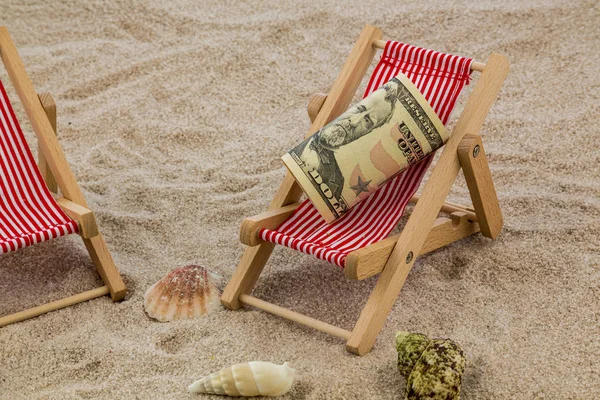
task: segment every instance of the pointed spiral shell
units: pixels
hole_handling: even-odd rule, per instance
[[[295,374],[295,370],[289,367],[287,362],[282,365],[278,365],[268,362],[255,361],[251,362],[236,364],[204,377],[188,386],[188,391],[194,393],[203,393],[236,396],[277,396],[282,395],[289,391],[293,383]]]

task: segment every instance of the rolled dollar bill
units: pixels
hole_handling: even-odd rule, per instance
[[[410,166],[415,164],[443,145],[448,140],[448,133],[433,109],[412,82],[405,75],[399,74],[324,127],[292,149],[282,157],[284,163],[325,220],[330,223],[341,217],[352,207],[366,198],[389,180]]]

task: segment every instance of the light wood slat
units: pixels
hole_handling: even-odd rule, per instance
[[[306,135],[308,137],[339,115],[347,108],[352,98],[371,62],[376,51],[371,45],[373,40],[380,39],[382,35],[380,30],[372,26],[366,25],[354,46],[345,64],[333,85],[324,103]],[[264,243],[260,245],[247,248],[238,266],[221,297],[221,301],[224,306],[234,310],[240,308],[239,297],[241,293],[250,293],[274,247],[273,243]],[[273,210],[298,201],[302,192],[292,175],[288,172],[268,209]]]
[[[324,94],[315,94],[309,101],[308,108],[307,110],[311,123],[315,120],[325,101],[328,95]]]
[[[470,207],[448,202],[444,202],[439,211],[450,214],[457,211],[464,212],[468,215],[469,220],[473,221],[477,221],[477,216],[473,209]],[[409,203],[417,204],[421,196],[419,194],[415,194],[409,201]]]
[[[261,229],[268,229],[272,230],[276,228],[288,218],[292,215],[295,210],[302,204],[298,202],[273,210],[269,210],[255,216],[245,219],[242,224],[240,230],[240,239],[241,243],[251,246],[255,246],[265,242],[260,239],[258,235]]]
[[[113,301],[120,301],[125,297],[127,290],[122,278],[118,270],[115,265],[111,255],[108,249],[101,233],[98,233],[97,235],[91,238],[82,238],[90,256],[99,274],[110,290],[110,294]]]
[[[40,148],[64,197],[87,208],[86,201],[67,161],[64,153],[59,143],[54,130],[47,116],[35,90],[26,72],[23,64],[6,27],[2,26],[0,30],[0,55],[8,73],[37,137]]]
[[[502,229],[503,223],[503,218],[484,148],[481,137],[477,135],[467,135],[458,147],[458,155],[471,196],[474,207],[479,220],[482,234],[487,237],[495,239]]]
[[[474,61],[471,66],[471,70],[481,72],[485,69],[486,65],[486,64],[479,62]],[[378,49],[384,49],[387,42],[388,41],[382,40],[375,40],[373,43],[373,47],[377,48]]]
[[[388,315],[425,240],[460,170],[460,165],[457,155],[458,146],[466,134],[477,134],[481,127],[489,110],[494,102],[508,72],[508,60],[503,56],[493,53],[490,58],[465,107],[424,189],[421,197],[401,234],[371,295],[360,316],[346,347],[350,351],[357,354],[365,354],[371,349],[386,320]]]
[[[324,322],[276,305],[246,294],[241,294],[239,300],[243,303],[281,317],[301,324],[334,336],[347,340],[350,338],[351,332]]]
[[[108,286],[103,286],[98,288],[94,289],[55,301],[20,312],[5,316],[0,318],[0,327],[25,320],[31,318],[53,311],[64,308],[99,297],[106,295],[110,293]]]
[[[54,193],[58,193],[58,186],[50,168],[45,158],[42,148],[38,142],[38,167],[43,177],[50,192]],[[47,92],[37,95],[41,103],[45,113],[56,135],[57,132],[57,113],[55,100],[51,94]]]

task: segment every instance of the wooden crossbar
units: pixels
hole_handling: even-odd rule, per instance
[[[396,234],[373,244],[355,251],[348,254],[345,264],[344,273],[349,279],[358,280],[363,280],[380,273],[384,269],[385,265],[398,241],[400,234]],[[480,231],[479,223],[470,221],[468,216],[465,212],[457,211],[450,214],[450,218],[444,217],[437,218],[429,232],[426,240],[418,254],[423,255],[438,249],[456,241],[464,238]]]
[[[471,70],[481,72],[485,69],[486,65],[485,63],[477,62],[474,61],[471,65]],[[384,49],[387,42],[388,41],[382,40],[374,40],[373,43],[373,47],[376,48],[380,49]]]
[[[334,336],[347,340],[351,337],[351,332],[335,326],[313,318],[279,306],[246,294],[241,294],[239,300],[243,303],[281,317],[301,324]]]
[[[9,315],[0,318],[0,327],[14,323],[23,321],[27,319],[39,316],[46,313],[64,308],[99,297],[110,294],[110,289],[106,285],[65,298],[42,305],[26,310]]]
[[[439,211],[449,214],[456,212],[464,212],[467,216],[469,220],[474,222],[478,221],[477,215],[472,207],[457,204],[449,202],[444,202],[441,207]],[[416,193],[409,201],[408,203],[417,204],[422,195]]]

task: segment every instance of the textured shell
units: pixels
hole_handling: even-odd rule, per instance
[[[398,354],[398,368],[401,374],[406,377],[410,374],[413,369],[415,364],[425,350],[430,346],[432,341],[424,335],[419,333],[397,332],[395,339],[396,347]]]
[[[188,391],[194,393],[203,393],[236,396],[279,396],[288,392],[294,382],[295,370],[289,367],[287,362],[282,365],[278,365],[268,362],[255,361],[251,362],[236,364],[228,368],[223,369],[208,376],[202,378],[189,386]]]
[[[175,269],[149,288],[144,295],[144,307],[149,316],[163,322],[181,319],[190,319],[200,317],[219,307],[219,292],[212,280],[212,275],[204,268],[193,264]]]
[[[399,368],[403,374],[408,375],[406,387],[406,399],[413,400],[426,398],[431,399],[451,399],[456,400],[460,399],[461,378],[465,368],[466,362],[463,351],[458,344],[448,339],[429,339],[425,336],[420,334],[412,334],[405,332],[399,332],[396,336],[396,344],[399,356],[398,362]],[[408,374],[405,374],[409,367],[411,367]]]

